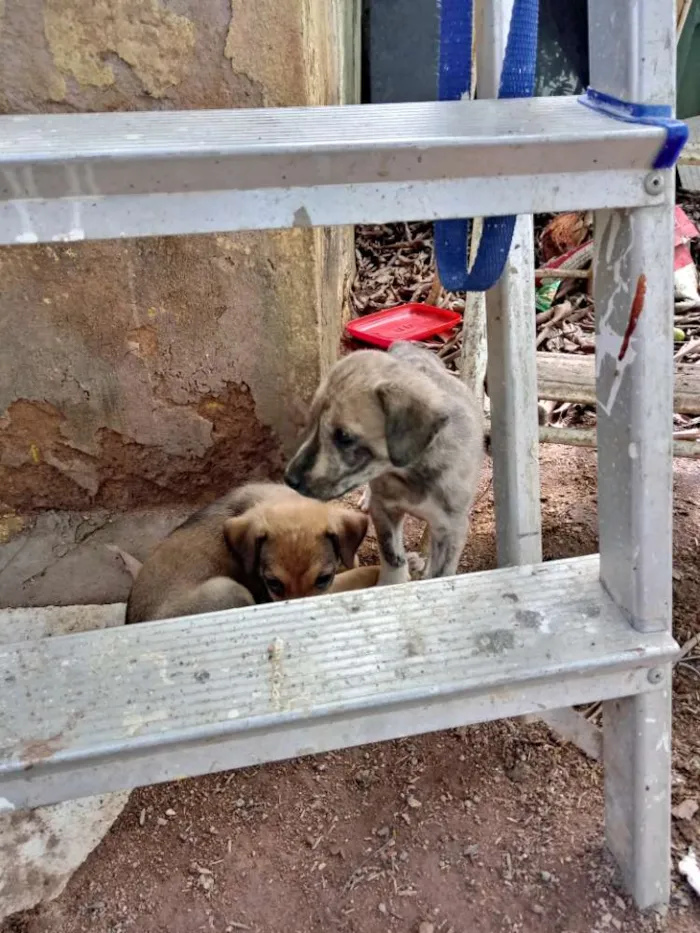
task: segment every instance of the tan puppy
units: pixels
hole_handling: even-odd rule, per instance
[[[430,530],[430,554],[422,576],[429,578],[455,574],[468,531],[469,512],[477,486],[484,453],[484,427],[482,409],[471,391],[445,369],[440,360],[426,349],[406,342],[395,342],[387,353],[370,350],[356,351],[335,364],[314,396],[307,433],[285,472],[285,483],[300,493],[326,501],[368,483],[370,488],[370,513],[375,526],[382,566],[379,584],[401,583],[409,578],[410,561],[404,550],[402,527],[406,512],[426,521]]]
[[[264,602],[358,589],[374,585],[378,580],[379,567],[355,567],[357,549],[366,535],[368,520],[365,515],[334,505],[309,500],[280,484],[264,483],[243,486],[197,513],[173,531],[147,558],[141,567],[121,554],[135,579],[127,605],[126,624],[240,607]],[[351,570],[337,574],[340,564]]]

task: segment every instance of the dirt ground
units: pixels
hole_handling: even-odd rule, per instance
[[[700,930],[700,901],[678,875],[667,917],[637,915],[616,885],[615,873],[603,850],[601,771],[573,747],[559,743],[542,725],[505,721],[307,759],[137,790],[113,829],[56,902],[5,923],[1,933],[322,933],[528,933],[632,933],[663,928],[674,933]],[[552,559],[596,551],[595,455],[587,450],[544,448],[541,458],[545,558]],[[675,633],[681,645],[699,630],[700,462],[675,461]],[[690,656],[675,675],[674,806],[700,800],[700,663]],[[462,570],[493,568],[495,559],[490,476],[485,474]],[[700,811],[690,819],[674,819],[674,865],[692,842],[700,850]],[[370,539],[362,557],[371,560],[374,546]],[[415,545],[418,528],[407,529]]]

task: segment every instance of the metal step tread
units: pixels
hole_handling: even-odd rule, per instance
[[[581,105],[574,97],[547,97],[518,100],[480,100],[474,101],[275,108],[3,116],[0,120],[0,157],[4,163],[77,162],[88,160],[116,161],[141,157],[168,158],[195,155],[271,155],[277,150],[285,153],[359,151],[382,147],[491,146],[496,140],[520,145],[539,144],[545,136],[550,144],[606,140],[663,140],[663,129],[616,121]],[[643,155],[635,163],[643,168]]]
[[[676,650],[669,634],[641,635],[629,626],[598,583],[598,556],[594,556],[327,597],[40,640],[0,648],[0,681],[4,688],[0,716],[0,803],[15,808],[302,754],[594,699],[635,693],[648,688],[647,668],[667,661]]]
[[[663,129],[618,121],[582,106],[574,97],[295,108],[0,116],[0,241],[8,243],[352,223],[502,213],[504,202],[513,213],[581,207],[629,207],[660,202],[661,194],[645,192],[643,182],[665,138]],[[495,183],[485,192],[484,179]],[[539,179],[533,188],[525,179]]]

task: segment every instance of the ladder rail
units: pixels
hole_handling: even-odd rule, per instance
[[[668,169],[658,174],[657,184],[664,197],[663,204],[649,208],[601,211],[595,217],[594,295],[596,310],[598,501],[602,584],[639,633],[671,632],[672,563],[673,264],[674,172]],[[632,696],[604,705],[604,734],[606,839],[636,902],[641,908],[667,902],[670,892],[671,716],[671,668],[667,665],[656,674],[657,690],[645,696]],[[591,83],[595,90],[638,105],[674,107],[675,101],[675,28],[673,4],[667,0],[648,0],[633,5],[622,0],[589,0],[589,19]],[[616,30],[609,29],[611,15],[615,17]]]
[[[532,217],[530,213],[518,215],[508,262],[499,282],[486,293],[486,308],[488,353],[487,368],[490,404],[491,440],[498,565],[503,566],[534,563],[542,560],[537,404],[537,379],[535,350],[534,279],[534,233]],[[514,0],[504,0],[500,3],[481,2],[481,32],[479,46],[479,93],[483,96],[497,97],[501,76],[502,65]]]

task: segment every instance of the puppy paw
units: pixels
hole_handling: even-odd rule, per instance
[[[376,585],[381,586],[394,585],[409,582],[410,578],[408,564],[405,564],[397,568],[392,568],[384,566],[381,568],[378,581]]]
[[[368,512],[369,510],[371,499],[371,491],[369,486],[365,486],[363,491],[359,502],[359,506],[360,510],[364,512]]]
[[[426,559],[419,552],[407,552],[407,563],[409,572],[412,579],[417,579],[421,577],[426,567]]]

